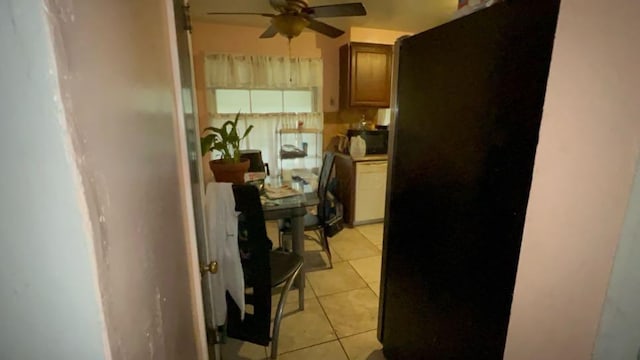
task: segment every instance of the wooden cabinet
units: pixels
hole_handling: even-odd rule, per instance
[[[359,107],[367,107],[388,108],[390,104],[391,80],[393,52],[393,47],[389,45],[352,42],[341,46],[340,51],[340,104],[342,108]]]

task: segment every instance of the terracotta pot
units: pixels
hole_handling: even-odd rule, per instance
[[[210,168],[212,170],[216,182],[228,182],[236,184],[244,184],[244,175],[248,170],[250,163],[249,159],[240,159],[239,163],[231,162],[227,160],[217,159],[209,162]]]

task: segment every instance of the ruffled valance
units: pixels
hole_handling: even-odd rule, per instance
[[[302,88],[322,87],[323,77],[323,63],[321,59],[311,58],[295,58],[268,56],[220,54],[210,54],[205,57],[205,82],[207,88],[240,88],[263,89],[279,89]]]

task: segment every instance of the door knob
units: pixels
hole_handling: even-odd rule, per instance
[[[203,275],[208,272],[212,274],[216,274],[218,270],[218,265],[217,261],[213,261],[208,264],[209,265],[206,264],[201,266],[201,275]]]

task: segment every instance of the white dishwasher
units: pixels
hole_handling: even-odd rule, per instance
[[[356,162],[356,172],[355,177],[356,181],[355,188],[355,200],[354,225],[369,223],[379,222],[384,220],[385,210],[387,171],[387,161],[364,161],[360,162]]]

